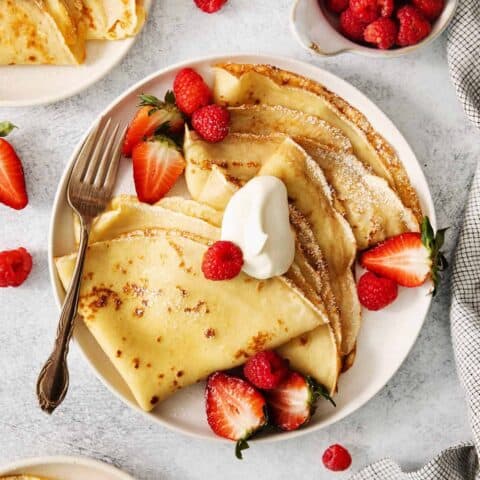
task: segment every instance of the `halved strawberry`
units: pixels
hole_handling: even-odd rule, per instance
[[[134,147],[144,139],[157,133],[161,134],[176,133],[180,131],[184,124],[183,116],[178,108],[176,107],[173,92],[168,91],[163,102],[153,95],[142,94],[140,97],[139,109],[129,126],[124,140],[123,151],[123,155],[130,156]]]
[[[11,144],[2,138],[0,138],[0,201],[8,206],[18,210],[23,209],[28,203],[23,167],[20,160]],[[0,137],[4,137],[16,127],[9,122],[0,122]]]
[[[242,459],[242,450],[249,448],[247,441],[252,435],[267,424],[266,403],[261,393],[244,380],[221,372],[216,372],[209,377],[205,393],[207,420],[212,430],[219,436],[233,440],[237,442],[235,451],[237,458]]]
[[[422,285],[428,278],[432,279],[434,285],[433,294],[435,294],[440,280],[440,272],[446,268],[447,262],[441,250],[444,240],[446,229],[438,230],[435,236],[428,217],[425,217],[422,223],[421,232],[407,232],[390,238],[362,254],[360,262],[363,267],[379,275],[394,281],[399,285],[407,287],[414,287]]]
[[[185,166],[185,161],[178,147],[171,139],[161,135],[152,137],[149,139],[140,143],[134,147],[132,154],[134,181],[137,194],[140,201],[152,204],[158,201],[170,190],[184,170]]]
[[[317,399],[321,396],[329,400],[335,407],[335,403],[328,393],[325,388],[317,384],[313,379],[304,376],[296,372],[291,372],[289,376],[284,380],[280,384],[277,388],[269,390],[265,392],[266,397],[269,408],[270,419],[273,424],[283,430],[288,431],[295,430],[308,422],[315,411],[315,406]]]

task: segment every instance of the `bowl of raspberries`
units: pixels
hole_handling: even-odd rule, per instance
[[[291,22],[294,33],[304,47],[321,55],[333,55],[349,51],[372,56],[398,56],[409,52],[432,41],[444,31],[455,11],[457,0],[297,0],[292,10]]]

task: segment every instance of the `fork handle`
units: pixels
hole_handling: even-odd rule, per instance
[[[44,365],[39,375],[37,382],[37,396],[41,409],[51,414],[61,403],[65,397],[69,384],[69,378],[67,362],[67,357],[69,348],[69,344],[72,334],[77,310],[83,266],[88,244],[88,240],[91,224],[91,220],[86,221],[80,217],[80,242],[78,254],[72,279],[67,294],[65,298],[60,317],[55,341],[53,351]]]

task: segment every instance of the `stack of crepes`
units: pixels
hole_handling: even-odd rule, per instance
[[[365,117],[347,103],[317,83],[270,66],[229,64],[215,66],[214,100],[229,107],[231,133],[221,142],[214,144],[203,141],[193,131],[185,131],[186,184],[192,199],[168,196],[152,207],[138,202],[135,197],[123,196],[114,199],[106,212],[95,221],[84,271],[79,312],[93,335],[128,384],[141,407],[148,410],[181,387],[197,382],[215,371],[236,367],[258,351],[274,348],[291,362],[292,367],[324,385],[331,394],[335,393],[339,374],[353,365],[361,316],[353,270],[357,252],[399,232],[418,231],[421,212],[419,201],[405,171],[391,147],[375,132]],[[285,183],[289,199],[291,224],[296,236],[295,262],[284,276],[259,281],[242,273],[232,280],[217,283],[204,279],[200,264],[207,246],[219,239],[223,210],[234,192],[256,175],[274,175]],[[66,287],[71,279],[75,255],[57,259],[58,274]]]
[[[141,28],[145,20],[145,12],[142,0],[0,0],[0,64],[41,64],[72,65],[84,63],[86,55],[86,41],[91,39],[118,40],[135,35]]]

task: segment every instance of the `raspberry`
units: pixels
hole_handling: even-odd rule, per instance
[[[378,4],[380,8],[380,16],[383,17],[391,17],[393,13],[395,5],[394,4],[394,0],[378,0]]]
[[[0,252],[0,287],[6,287],[11,286],[16,287],[22,284],[28,276],[32,268],[32,257],[24,247],[17,248],[19,249]]]
[[[362,22],[366,23],[370,23],[377,19],[380,15],[380,7],[377,0],[350,0],[349,8],[356,19]]]
[[[360,303],[366,308],[374,311],[382,309],[391,303],[397,298],[398,292],[398,285],[392,280],[383,278],[371,272],[366,272],[360,279],[357,286],[358,295]]]
[[[202,263],[202,270],[206,278],[210,280],[228,280],[237,276],[241,271],[243,264],[243,254],[240,248],[233,243],[228,241],[217,241],[205,252]]]
[[[390,18],[381,17],[367,26],[364,32],[364,39],[366,42],[375,44],[381,49],[390,49],[395,43],[397,35],[397,24]]]
[[[333,13],[339,14],[340,13],[347,9],[349,4],[349,0],[326,0],[326,5],[327,9]]]
[[[327,448],[324,453],[322,457],[323,462],[325,467],[333,471],[343,471],[349,468],[352,462],[351,454],[342,446],[338,444],[334,444]]]
[[[215,12],[221,9],[227,1],[228,0],[194,0],[197,7],[201,9],[202,11],[210,14]]]
[[[428,36],[431,30],[431,26],[430,24],[416,7],[409,5],[405,5],[398,10],[397,15],[400,24],[396,43],[400,46],[407,46],[416,44]]]
[[[230,116],[228,110],[218,105],[213,104],[201,108],[193,113],[192,118],[192,125],[197,132],[201,137],[209,142],[218,142],[224,139],[228,135],[229,129],[229,124]]]
[[[355,41],[363,41],[363,34],[366,27],[367,23],[361,21],[356,18],[353,14],[350,8],[341,13],[339,21],[340,31],[348,38]]]
[[[276,388],[289,373],[288,362],[272,351],[264,351],[258,353],[249,359],[245,365],[243,371],[245,376],[255,387],[267,390]]]
[[[198,109],[211,103],[212,99],[212,95],[210,89],[199,74],[194,70],[190,68],[184,68],[178,72],[175,78],[173,86],[174,94],[177,106],[183,112],[188,115],[190,115]]]
[[[444,0],[411,0],[411,2],[428,20],[433,21],[438,18],[443,10],[444,6]]]

